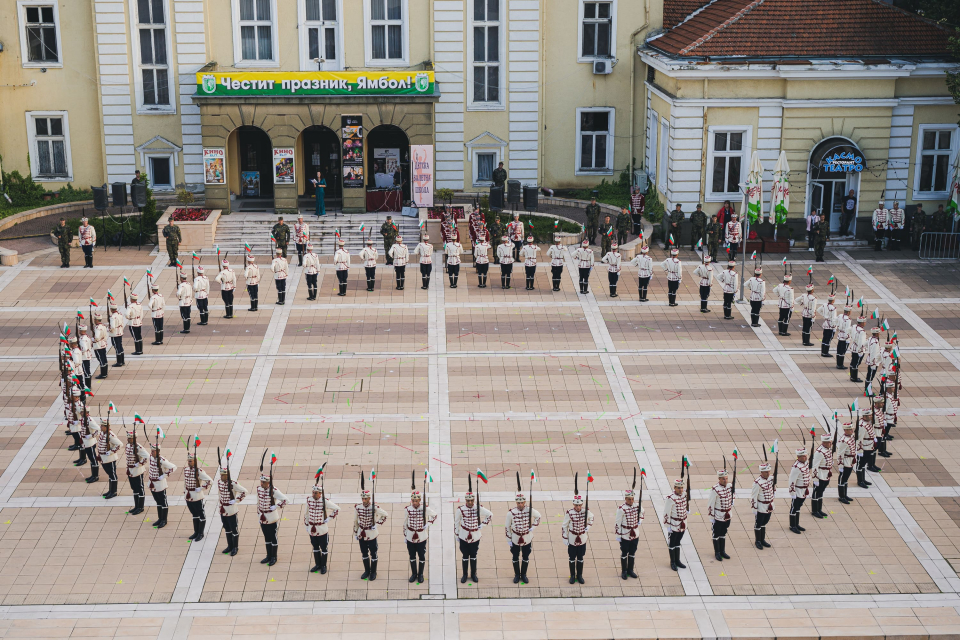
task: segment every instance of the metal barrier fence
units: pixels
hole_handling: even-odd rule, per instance
[[[960,260],[960,233],[938,232],[925,232],[920,236],[919,258],[927,260]]]

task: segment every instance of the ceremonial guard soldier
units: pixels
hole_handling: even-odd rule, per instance
[[[421,506],[423,496],[419,490],[414,489],[411,493],[411,504],[405,507],[405,518],[403,526],[403,533],[408,553],[411,570],[411,575],[407,582],[421,584],[424,580],[423,573],[426,561],[426,546],[429,534],[429,528],[437,518],[437,513],[432,509],[426,506]]]
[[[78,343],[78,348],[82,365],[82,373],[84,381],[84,387],[88,388],[92,388],[92,368],[91,363],[93,356],[93,341],[87,333],[87,326],[82,324],[77,326],[77,330],[79,334]]]
[[[856,470],[858,486],[865,489],[873,484],[866,480],[866,469],[869,466],[874,455],[876,443],[876,435],[875,426],[865,414],[859,417],[858,422],[858,429],[860,436],[858,443],[857,464]]]
[[[595,260],[594,252],[589,248],[589,244],[587,240],[583,240],[580,247],[573,254],[573,259],[578,268],[580,293],[585,294],[589,293],[589,287],[590,273]]]
[[[456,236],[451,242],[447,242],[444,249],[446,256],[447,272],[451,288],[457,288],[457,284],[463,248],[459,240],[459,231]]]
[[[848,480],[857,461],[858,444],[854,436],[854,425],[850,423],[843,423],[843,434],[838,439],[835,455],[839,472],[838,485],[838,495],[840,503],[849,504],[853,501],[848,495]],[[858,484],[859,482],[859,471],[858,473]]]
[[[100,424],[100,430],[97,436],[97,447],[96,451],[97,457],[107,476],[109,483],[107,492],[101,495],[106,499],[111,499],[117,496],[118,484],[116,465],[119,450],[123,447],[123,443],[110,429],[109,415]]]
[[[762,266],[756,266],[754,272],[754,276],[746,282],[746,288],[749,292],[749,299],[751,310],[750,314],[752,327],[760,327],[760,312],[764,301],[766,284],[762,276]]]
[[[883,421],[883,406],[884,398],[880,393],[872,397],[872,408],[869,422],[864,414],[861,419],[861,430],[865,433],[861,440],[864,462],[864,480],[866,477],[865,471],[877,473],[882,471],[876,464],[878,449],[877,445],[882,437]],[[865,483],[869,486],[873,484],[869,482]]]
[[[837,319],[835,324],[837,335],[836,368],[840,370],[845,370],[844,361],[851,333],[853,329],[852,321],[849,315],[853,308],[848,301],[843,308],[843,313]]]
[[[891,374],[889,385],[885,385],[884,402],[883,406],[884,416],[883,430],[879,438],[879,455],[883,457],[891,457],[893,454],[887,451],[887,441],[891,440],[895,437],[889,433],[896,425],[897,417],[900,405],[900,401],[895,392],[895,387],[898,383]]]
[[[620,547],[621,578],[625,581],[628,577],[635,578],[639,576],[634,572],[635,563],[635,557],[639,541],[639,530],[644,518],[644,510],[636,498],[634,486],[624,491],[624,502],[618,506],[615,522],[614,532]]]
[[[527,245],[520,248],[520,257],[524,260],[524,264],[526,285],[525,290],[534,290],[534,285],[537,262],[537,254],[540,250],[539,246],[535,245],[533,235],[527,237]]]
[[[679,251],[676,247],[670,248],[670,257],[664,260],[660,266],[667,275],[668,285],[668,294],[669,306],[678,306],[676,301],[678,289],[682,279],[682,263],[678,257]]]
[[[866,360],[867,370],[865,382],[865,388],[871,384],[874,379],[881,362],[881,356],[882,350],[880,344],[880,335],[881,329],[878,325],[870,329],[871,335],[866,347]]]
[[[378,542],[377,538],[379,534],[378,526],[384,524],[388,517],[387,512],[372,503],[372,496],[371,491],[361,488],[361,503],[355,505],[355,513],[353,527],[353,533],[359,544],[365,572],[361,575],[361,579],[375,580],[377,576],[378,550]]]
[[[885,206],[884,200],[880,200],[878,207],[872,214],[872,227],[874,231],[874,245],[875,251],[881,251],[883,239],[885,235],[888,222],[889,213]]]
[[[514,260],[513,253],[513,245],[510,243],[508,235],[504,235],[501,239],[501,243],[497,248],[496,253],[501,269],[501,289],[510,289],[510,282],[512,274]]]
[[[274,274],[275,282],[278,298],[276,305],[285,305],[286,283],[289,266],[285,256],[279,247],[276,251],[276,255],[272,261],[271,268]]]
[[[255,261],[255,255],[249,254],[246,256],[244,273],[250,304],[249,311],[258,311],[258,294],[260,278],[260,270]],[[231,306],[231,318],[232,316],[232,289],[230,298]]]
[[[454,513],[455,517],[454,532],[457,538],[462,557],[461,561],[463,574],[460,583],[466,583],[468,576],[468,564],[470,569],[469,577],[475,584],[479,582],[477,574],[477,555],[483,528],[492,522],[492,512],[476,504],[476,495],[472,489],[472,474],[468,479],[469,485],[465,497],[465,504],[456,506]]]
[[[858,370],[859,364],[866,354],[867,342],[867,336],[865,330],[866,317],[862,315],[858,317],[856,326],[852,332],[850,349],[851,353],[850,372],[850,381],[857,383],[862,382],[858,374]]]
[[[144,485],[144,474],[149,463],[149,451],[136,441],[136,423],[134,423],[133,429],[126,432],[127,442],[125,449],[126,472],[134,501],[134,509],[127,511],[128,515],[138,515],[144,511],[145,496]]]
[[[739,275],[736,271],[736,262],[729,259],[726,271],[721,272],[717,277],[722,286],[723,296],[723,305],[724,319],[733,319],[732,312],[733,301],[738,287],[739,279]]]
[[[428,289],[432,271],[432,263],[433,245],[428,242],[429,238],[428,234],[423,234],[420,241],[414,251],[414,255],[419,256],[419,266],[422,284],[421,289],[424,290]]]
[[[221,297],[225,306],[225,318],[229,319],[233,318],[234,295],[236,286],[236,275],[225,258],[221,263],[221,268],[215,280],[221,285]],[[256,303],[251,299],[252,307],[256,308]],[[259,271],[257,271],[257,279],[259,282]],[[250,256],[251,261],[254,257]]]
[[[235,556],[238,552],[239,535],[237,514],[240,502],[247,496],[247,490],[230,477],[229,464],[230,453],[228,449],[226,461],[220,463],[219,469],[218,492],[219,513],[228,545],[221,553]]]
[[[527,499],[524,493],[519,490],[519,476],[518,478],[518,491],[515,497],[516,505],[507,512],[505,523],[505,534],[508,540],[513,560],[514,577],[513,583],[528,584],[527,571],[534,533],[541,521],[541,515],[538,511],[526,506]]]
[[[206,521],[203,501],[212,485],[212,479],[198,465],[196,450],[191,455],[188,445],[187,464],[183,471],[184,482],[185,500],[189,511],[193,517],[194,533],[188,539],[197,542],[203,539]],[[195,435],[194,440],[198,441]]]
[[[771,466],[766,460],[759,465],[760,476],[756,478],[751,493],[751,507],[755,513],[755,547],[760,550],[771,546],[765,539],[766,526],[770,519],[774,510],[775,485],[771,473]]]
[[[79,243],[83,252],[85,261],[85,268],[93,268],[93,255],[97,237],[95,228],[88,223],[88,218],[85,217],[81,219],[81,224],[78,229]]]
[[[193,291],[191,286],[188,281],[188,277],[185,273],[181,273],[179,277],[180,281],[176,291],[183,325],[183,330],[179,333],[184,334],[190,333],[190,329],[191,313],[193,301]]]
[[[338,239],[338,248],[334,255],[334,261],[339,290],[338,295],[342,297],[346,295],[348,277],[351,257],[349,252],[344,247],[345,243],[342,239]],[[392,264],[392,259],[388,256],[388,264]],[[391,236],[391,240],[395,237],[396,236]]]
[[[894,374],[894,360],[892,351],[894,346],[893,342],[889,340],[889,332],[888,334],[888,340],[884,345],[884,349],[881,353],[879,371],[883,380],[885,385],[889,384]]]
[[[287,259],[287,249],[291,234],[289,226],[285,224],[282,216],[280,216],[277,223],[273,227],[271,231],[271,236],[276,243],[277,248],[281,253],[283,258]]]
[[[691,213],[690,219],[691,227],[691,237],[690,239],[691,251],[696,251],[698,245],[703,239],[705,229],[707,225],[707,218],[706,213],[702,210],[702,206],[699,202],[696,206],[695,211]]]
[[[647,295],[649,283],[652,276],[653,260],[648,256],[649,248],[644,242],[640,249],[640,253],[633,258],[630,265],[638,267],[638,283],[639,301],[648,301]]]
[[[309,227],[304,221],[302,215],[298,215],[298,219],[294,226],[294,236],[298,257],[298,266],[304,266],[304,255],[307,248],[306,246],[309,239]]]
[[[80,388],[72,383],[70,383],[66,391],[65,406],[65,413],[67,425],[66,433],[72,437],[74,444],[68,446],[68,451],[80,451],[80,459],[74,462],[75,466],[82,464],[86,457],[83,435],[85,422],[81,408],[81,392]],[[90,465],[93,467],[93,460]]]
[[[86,402],[79,404],[80,389],[76,389],[75,402],[80,412],[78,424],[82,446],[80,458],[74,462],[75,467],[83,464],[85,460],[89,460],[91,473],[90,477],[84,478],[87,484],[99,481],[99,460],[97,456],[97,448],[99,443],[100,427],[89,414],[89,408]]]
[[[129,323],[134,340],[134,344],[135,350],[133,355],[143,355],[143,349],[142,327],[143,313],[143,308],[138,299],[138,295],[134,292],[130,292],[130,302],[126,309],[125,315]]]
[[[257,507],[261,529],[264,539],[267,556],[259,562],[271,566],[277,563],[278,549],[278,530],[281,513],[281,509],[287,504],[288,498],[273,486],[272,475],[272,462],[271,465],[271,473],[269,477],[263,474],[261,469],[260,485],[257,489]]]
[[[792,467],[789,476],[789,494],[791,499],[790,520],[790,531],[797,534],[806,530],[799,525],[801,507],[810,493],[811,479],[811,474],[807,459],[807,453],[805,447],[796,449],[797,460]]]
[[[711,519],[713,543],[716,561],[731,558],[725,551],[726,535],[732,521],[732,513],[734,498],[732,487],[728,485],[729,472],[724,468],[717,471],[718,481],[711,489],[708,502],[708,515]]]
[[[688,507],[688,500],[687,495],[684,491],[684,479],[676,479],[673,484],[673,493],[666,496],[664,510],[665,514],[663,522],[668,528],[669,537],[668,546],[671,561],[670,568],[676,572],[679,568],[687,568],[680,560],[680,545],[687,527]]]
[[[735,261],[740,243],[742,239],[741,237],[742,233],[741,226],[736,213],[733,213],[730,221],[725,224],[725,237],[728,244],[728,257],[730,261]]]
[[[106,327],[103,323],[102,315],[98,310],[94,315],[93,349],[99,363],[99,373],[96,379],[103,379],[107,378],[108,372],[107,350],[108,346],[108,332]]]
[[[601,256],[605,255],[609,252],[615,233],[613,225],[609,214],[604,216],[603,225],[601,231],[601,247],[600,254]]]
[[[821,346],[821,356],[825,358],[830,358],[829,348],[835,331],[837,320],[837,309],[835,303],[836,297],[832,292],[828,297],[827,301],[820,307],[819,312],[823,319],[822,327],[823,331]]]
[[[801,334],[803,346],[813,346],[810,337],[812,327],[816,314],[816,307],[817,299],[814,292],[815,288],[811,281],[806,287],[806,294],[802,296],[798,302],[801,306],[802,326]]]
[[[312,546],[315,564],[310,570],[311,573],[319,572],[326,575],[329,550],[329,522],[338,516],[339,506],[325,498],[321,485],[314,485],[311,495],[307,497],[307,506],[304,516],[304,523]]]
[[[694,271],[694,275],[699,278],[699,286],[701,307],[699,312],[704,313],[710,312],[708,305],[712,282],[714,276],[713,272],[712,259],[709,255],[704,254],[701,263]]]
[[[376,268],[378,253],[374,247],[372,238],[366,241],[366,246],[359,252],[358,256],[364,267],[368,292],[374,292],[376,275]],[[400,290],[400,280],[398,276],[396,288]],[[394,251],[392,246],[390,252]],[[395,243],[394,247],[398,246]]]
[[[547,255],[551,260],[551,275],[553,287],[552,291],[560,291],[560,285],[562,277],[564,264],[563,251],[563,247],[560,235],[557,233],[555,236],[555,244],[548,248]]]
[[[899,206],[899,202],[895,201],[893,208],[889,210],[888,221],[889,239],[888,244],[888,248],[892,250],[900,250],[900,244],[903,236],[905,223],[905,211]]]
[[[318,278],[320,263],[319,258],[315,252],[312,243],[308,242],[306,245],[306,252],[303,256],[302,265],[304,269],[308,294],[308,300],[312,301],[317,299],[318,287]]]
[[[513,257],[516,262],[521,260],[520,252],[523,245],[524,235],[524,224],[520,219],[520,214],[515,212],[513,215],[513,221],[507,224],[507,232],[509,237],[513,244]]]
[[[168,504],[166,491],[167,487],[167,478],[176,470],[176,466],[160,455],[159,444],[151,444],[151,451],[148,474],[149,488],[157,507],[158,515],[158,521],[153,527],[159,529],[167,526]]]
[[[813,486],[811,501],[812,513],[813,517],[825,518],[829,517],[823,511],[823,495],[829,484],[832,477],[834,465],[834,455],[831,444],[832,435],[828,432],[824,432],[820,438],[821,442],[815,451],[812,462]]]
[[[608,265],[608,282],[610,290],[610,297],[618,297],[617,292],[617,286],[621,269],[622,258],[619,249],[618,243],[614,242],[611,247],[611,251],[602,257],[600,261]]]
[[[478,288],[486,288],[489,265],[489,256],[488,252],[492,247],[484,235],[480,235],[474,243],[472,249],[475,267],[478,277]]]
[[[200,319],[198,326],[205,326],[208,324],[209,312],[208,302],[209,290],[209,280],[205,273],[202,265],[198,265],[196,269],[197,274],[193,283],[194,295]]]
[[[593,513],[585,509],[583,496],[578,494],[575,486],[575,494],[573,498],[573,507],[565,511],[564,518],[561,528],[561,536],[567,548],[569,569],[570,573],[569,584],[584,584],[583,573],[584,558],[586,552],[588,533],[594,522]]]
[[[392,217],[388,215],[385,221],[381,226],[379,233],[383,236],[384,242],[384,250],[387,265],[393,265],[393,258],[389,255],[389,251],[396,242],[396,239],[399,234],[399,230],[393,222]]]
[[[791,284],[792,278],[792,273],[785,273],[783,277],[783,282],[774,289],[773,293],[778,296],[778,307],[779,311],[778,324],[778,335],[783,336],[790,336],[789,329],[793,308],[797,302],[794,297],[794,289]]]
[[[395,277],[397,284],[397,288],[402,291],[405,287],[405,272],[407,263],[409,260],[409,250],[403,242],[402,236],[398,235],[395,243],[390,250],[390,256],[393,261],[393,265],[395,269]]]
[[[125,323],[123,315],[119,311],[115,302],[108,303],[110,340],[114,350],[116,359],[115,366],[120,367],[124,366],[125,362],[124,357],[125,355],[122,341],[123,339]]]

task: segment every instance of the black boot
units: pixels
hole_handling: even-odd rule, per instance
[[[195,535],[193,539],[196,543],[204,538],[205,520],[198,518],[195,523]]]
[[[622,556],[620,560],[621,572],[621,579],[626,581],[628,576],[627,573],[627,557]]]
[[[885,438],[881,438],[877,446],[878,448],[878,455],[887,458],[892,457],[892,453],[888,452],[887,447],[887,442]]]
[[[421,277],[422,283],[421,289],[425,291],[428,287],[428,278],[424,277]]]
[[[477,562],[476,558],[471,558],[470,562],[471,568],[471,579],[475,584],[479,583],[477,572]]]
[[[108,483],[108,491],[102,495],[103,498],[108,500],[117,497],[117,489],[118,481],[114,480],[110,480]]]
[[[461,584],[465,584],[468,579],[468,569],[469,561],[465,558],[461,560],[462,570]]]
[[[513,581],[514,584],[518,584],[521,578],[520,569],[520,565],[519,561],[513,561],[514,576]]]
[[[80,458],[72,462],[74,466],[82,466],[86,461],[86,449],[80,447]],[[78,445],[71,445],[67,450],[77,450]]]
[[[823,343],[822,341],[821,346],[821,357],[828,358],[830,357],[829,348],[829,343]]]
[[[628,556],[627,567],[627,575],[632,578],[636,579],[638,576],[634,570],[634,566],[635,560],[634,556]]]
[[[167,516],[168,508],[157,506],[158,514],[158,520],[154,527],[154,528],[161,529],[167,525]]]
[[[339,284],[339,291],[338,296],[342,297],[346,295],[346,284]]]
[[[155,346],[159,345],[162,345],[162,332],[158,331],[155,331],[155,341],[151,344]]]
[[[582,559],[577,561],[577,582],[582,585],[585,583],[583,576],[583,568],[584,564]]]
[[[836,358],[836,369],[840,370],[844,370],[846,367],[844,366],[844,362],[845,356],[841,355],[837,355]]]
[[[91,483],[98,482],[99,478],[99,466],[93,468],[90,477],[85,478],[85,483]]]
[[[183,330],[179,333],[185,334],[189,334],[190,332],[190,319],[184,319],[183,322]]]
[[[260,561],[260,564],[267,564],[272,560],[271,546],[265,543],[266,556]]]
[[[569,584],[575,584],[577,581],[577,577],[576,570],[577,564],[575,560],[573,561],[568,561],[570,575],[569,576]]]
[[[763,550],[762,537],[762,528],[755,528],[755,547],[759,550]]]
[[[374,581],[377,577],[377,569],[378,559],[371,559],[370,564],[370,572],[369,581]]]
[[[418,569],[417,574],[417,584],[422,584],[424,581],[424,575],[425,561],[419,561]]]
[[[668,294],[668,298],[669,306],[673,307],[674,306],[678,306],[676,302],[676,294]]]
[[[121,353],[116,353],[115,356],[116,356],[115,367],[122,367],[123,365],[123,354]]]
[[[365,570],[361,576],[361,580],[368,579],[370,574],[370,562],[368,557],[363,557],[363,565]]]
[[[772,546],[771,544],[766,541],[766,527],[763,527],[761,531],[761,543],[763,547],[768,548]]]
[[[725,551],[725,547],[726,537],[719,539],[719,544],[720,554],[723,559],[730,559],[730,557]]]
[[[320,552],[319,561],[319,570],[321,575],[326,574],[327,570],[327,554]]]
[[[232,536],[232,547],[230,550],[229,555],[232,557],[237,555],[239,548],[239,534],[235,532]]]
[[[99,375],[96,376],[96,379],[106,379],[108,376],[108,371],[109,365],[104,364],[99,367],[100,371]]]
[[[521,564],[520,578],[522,584],[527,584],[529,581],[527,577],[527,570],[529,562],[527,561],[522,561]]]
[[[761,326],[759,320],[759,315],[757,314],[751,314],[751,326],[756,328]]]
[[[798,515],[791,514],[789,519],[790,523],[789,530],[796,534],[802,533],[797,524],[799,519]]]
[[[208,323],[208,313],[205,313],[201,312],[200,315],[200,322],[198,322],[199,327],[200,326],[206,326]]]
[[[616,298],[614,297],[618,297],[617,291],[617,287],[618,286],[614,285],[610,287],[610,296]]]
[[[686,568],[686,565],[681,562],[680,557],[680,547],[678,546],[675,550],[675,561],[679,569],[680,568]]]
[[[669,549],[670,561],[670,568],[674,571],[678,571],[676,560],[676,555],[675,553],[676,549]]]
[[[141,341],[134,341],[135,350],[133,354],[134,355],[143,355],[143,347],[142,349],[143,342]]]
[[[411,571],[411,575],[408,580],[409,583],[412,583],[416,581],[418,576],[417,569],[417,559],[411,559],[409,560]]]
[[[134,508],[128,513],[131,515],[138,515],[144,511],[144,496],[134,496]]]
[[[267,563],[268,566],[273,566],[277,563],[278,545],[271,545],[269,553],[269,559]]]
[[[719,539],[713,539],[713,546],[715,558],[718,561],[722,561],[722,557],[720,553],[719,546]]]

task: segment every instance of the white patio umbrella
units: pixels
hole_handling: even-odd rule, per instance
[[[747,187],[745,196],[745,200],[747,215],[750,223],[756,223],[759,218],[762,217],[762,177],[763,169],[760,160],[758,151],[754,151],[752,155],[747,178]]]
[[[785,151],[781,150],[773,174],[773,182],[771,192],[771,212],[775,219],[774,240],[777,238],[777,231],[778,225],[785,223],[790,202],[789,175],[789,166],[786,158]]]

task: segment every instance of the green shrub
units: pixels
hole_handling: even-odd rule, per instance
[[[540,216],[534,216],[521,214],[520,219],[524,224],[524,228],[527,235],[533,235],[535,243],[541,243],[552,244],[554,239],[554,224],[555,218]],[[569,233],[581,233],[581,228],[580,224],[575,223],[564,220],[560,220],[558,231]],[[501,213],[501,221],[505,227],[504,219]],[[499,244],[499,240],[495,243]]]
[[[618,179],[614,182],[608,182],[604,179],[594,188],[575,190],[569,192],[572,197],[577,199],[586,200],[590,199],[594,190],[598,191],[597,200],[600,202],[613,205],[619,208],[630,206],[630,195],[631,179],[630,166],[628,165],[619,175]]]
[[[31,176],[24,177],[15,169],[12,173],[2,172],[3,191],[9,196],[11,202],[7,202],[4,197],[4,203],[13,207],[21,207],[35,205],[40,207],[43,203],[43,196],[47,190],[43,185],[35,182]]]

